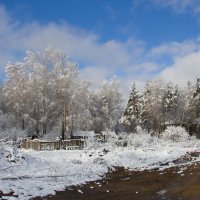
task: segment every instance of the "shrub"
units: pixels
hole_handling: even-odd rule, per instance
[[[0,139],[8,138],[6,139],[11,140],[12,140],[16,142],[16,141],[20,141],[22,139],[27,137],[26,132],[22,130],[14,128],[10,128],[12,129],[8,129],[4,131],[1,131],[0,134]]]
[[[190,136],[184,127],[179,126],[177,127],[173,126],[169,126],[162,134],[161,137],[165,140],[169,140],[175,142],[183,142],[189,139],[190,137]]]

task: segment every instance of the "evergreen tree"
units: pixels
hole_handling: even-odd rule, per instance
[[[163,99],[163,104],[162,108],[163,112],[163,123],[169,122],[167,123],[172,123],[172,124],[180,120],[180,116],[178,116],[176,115],[180,113],[178,112],[180,109],[182,104],[181,104],[180,100],[181,96],[181,92],[177,85],[175,85],[171,82],[167,82],[169,83],[165,84]],[[178,117],[179,119],[177,119]]]
[[[191,82],[188,81],[187,83],[187,87],[185,88],[184,88],[182,96],[183,105],[184,104],[182,113],[181,117],[181,121],[185,123],[191,123],[196,117],[196,109],[194,99],[193,97],[194,93],[194,87]]]
[[[195,87],[194,86],[193,99],[196,111],[196,118],[199,118],[200,116],[200,77],[197,77],[197,81]]]
[[[142,102],[142,97],[141,95],[137,90],[134,82],[132,88],[132,89],[130,94],[127,106],[124,111],[124,113],[120,121],[123,124],[128,128],[128,131],[133,132],[135,131],[137,126],[141,124],[142,110],[143,107]]]
[[[165,87],[163,82],[159,80],[156,80],[152,81],[147,81],[144,89],[143,96],[144,107],[143,110],[142,121],[144,128],[146,128],[148,131],[153,130],[160,133],[162,131],[163,115],[163,111],[162,113],[163,107],[163,98],[164,92]]]

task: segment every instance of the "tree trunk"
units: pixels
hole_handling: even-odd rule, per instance
[[[43,123],[43,134],[46,134],[46,123]]]
[[[22,123],[22,130],[25,130],[25,120],[23,118]]]
[[[67,114],[67,110],[66,99],[64,103],[63,117],[63,130],[65,135],[66,133],[66,128],[67,124],[66,120]]]
[[[38,137],[39,134],[39,129],[37,124],[36,131]]]
[[[64,140],[65,131],[64,130],[64,122],[62,122],[62,132],[61,139]]]
[[[72,116],[72,120],[71,127],[70,136],[72,139],[73,135],[74,123],[74,116]]]

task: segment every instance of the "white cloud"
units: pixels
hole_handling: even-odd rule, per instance
[[[96,84],[100,84],[104,79],[111,78],[113,75],[113,71],[110,69],[104,66],[88,66],[86,67],[81,70],[80,77],[84,79],[87,79],[91,81]]]
[[[160,73],[160,77],[165,80],[168,81],[172,81],[182,86],[185,86],[188,80],[193,82],[196,81],[196,78],[199,74],[200,76],[200,51],[197,52],[194,52],[190,53],[187,55],[180,57],[176,59],[173,65],[167,68]]]
[[[170,8],[175,12],[179,14],[183,14],[188,13],[195,15],[199,15],[200,13],[200,1],[198,0],[149,0],[151,1],[145,0],[133,0],[133,4],[132,2],[133,7],[137,7],[141,5],[145,8],[149,8],[148,9],[152,8],[152,6],[158,8]]]
[[[32,50],[43,50],[47,45],[51,45],[52,47],[59,48],[65,52],[83,67],[80,68],[82,78],[89,79],[96,83],[98,83],[117,74],[121,81],[123,92],[127,96],[133,81],[135,81],[138,88],[142,89],[146,79],[159,76],[166,80],[171,80],[182,84],[189,80],[195,80],[195,78],[200,72],[200,47],[199,39],[189,40],[181,42],[173,42],[162,44],[149,50],[145,48],[145,42],[131,38],[124,42],[122,42],[115,40],[110,40],[105,42],[101,42],[97,34],[71,26],[66,23],[55,24],[51,23],[44,25],[34,22],[27,24],[21,24],[10,17],[7,12],[3,7],[0,7],[0,73],[3,74],[3,68],[9,60],[14,61],[22,59],[27,49]],[[173,65],[163,67],[163,63],[159,62],[159,58],[166,55],[171,57],[173,61]]]
[[[195,39],[197,40],[187,40],[182,42],[178,42],[174,41],[173,42],[165,43],[151,49],[150,52],[150,56],[154,56],[153,57],[157,56],[159,57],[164,55],[164,56],[168,55],[174,57],[186,55],[191,52],[198,51],[200,48],[200,43],[199,39]]]
[[[105,42],[101,42],[97,34],[72,26],[64,22],[59,24],[51,23],[44,25],[34,21],[27,24],[20,24],[20,22],[14,20],[3,7],[0,7],[0,65],[1,74],[3,74],[3,69],[7,62],[8,61],[14,62],[14,61],[23,59],[26,50],[42,50],[49,45],[55,48],[59,48],[65,52],[76,62],[85,67],[81,68],[82,77],[90,79],[94,81],[99,82],[118,73],[119,70],[126,73],[126,69],[132,66],[133,72],[136,71],[134,63],[137,63],[144,51],[144,42],[130,38],[126,42],[122,42],[115,40],[109,40]]]
[[[198,0],[153,0],[153,2],[163,7],[171,7],[174,11],[178,13],[191,12],[194,14],[199,14],[200,10],[200,1]]]
[[[94,63],[110,65],[112,66],[117,65],[125,65],[129,63],[133,59],[135,59],[129,52],[131,44],[133,50],[136,50],[138,45],[139,45],[140,50],[142,45],[138,41],[130,40],[126,42],[122,43],[113,39],[103,43],[99,42],[97,35],[91,33],[75,27],[70,26],[66,23],[58,24],[51,23],[46,25],[41,25],[37,23],[32,23],[24,25],[13,26],[10,19],[5,10],[1,6],[0,11],[0,21],[1,29],[0,48],[7,50],[12,53],[15,52],[23,52],[28,49],[39,50],[43,49],[49,44],[53,46],[58,47],[64,50],[71,55],[76,57],[79,61]]]
[[[38,23],[34,22],[28,24],[22,25],[16,25],[14,26],[5,10],[1,6],[0,11],[0,16],[3,16],[0,19],[0,23],[2,26],[0,33],[0,49],[10,53],[11,54],[20,53],[24,53],[27,49],[36,50],[40,50],[44,49],[47,45],[51,45],[53,47],[59,48],[63,50],[79,62],[84,63],[91,65],[105,65],[109,67],[115,68],[127,65],[135,61],[142,51],[143,49],[143,43],[137,40],[129,39],[125,42],[115,41],[117,40],[111,40],[101,43],[99,40],[98,36],[87,31],[71,26],[66,23],[58,24],[50,23],[46,25],[42,25]]]
[[[159,65],[157,63],[146,61],[145,60],[141,63],[139,64],[134,68],[137,68],[137,71],[141,73],[145,73],[143,74],[148,75],[150,73],[155,72],[159,69]]]

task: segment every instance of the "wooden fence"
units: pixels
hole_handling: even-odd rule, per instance
[[[32,149],[40,151],[45,150],[54,150],[65,149],[70,150],[79,149],[83,149],[86,145],[86,144],[85,140],[81,139],[69,139],[71,140],[57,141],[50,141],[32,140],[27,140],[22,143],[21,147],[25,149]]]
[[[86,141],[82,139],[72,139],[68,140],[65,140],[61,142],[62,148],[71,150],[76,149],[83,149],[86,145]]]

